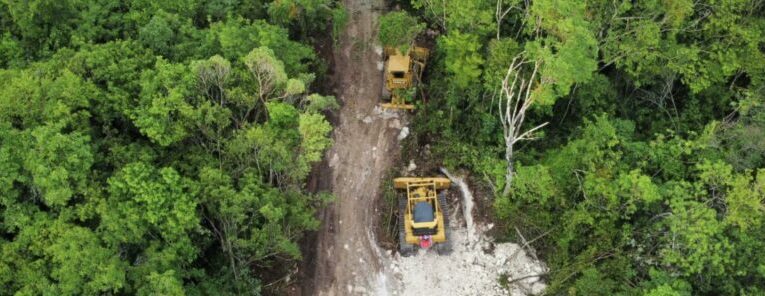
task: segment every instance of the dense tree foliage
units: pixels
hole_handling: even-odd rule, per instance
[[[324,112],[338,107],[333,97],[314,93],[325,66],[309,44],[316,38],[333,39],[352,15],[332,0],[221,1],[1,0],[0,11],[0,295],[196,295],[261,294],[263,280],[273,280],[301,256],[297,243],[303,232],[318,227],[313,211],[331,197],[307,192],[304,185],[309,172],[331,142]],[[595,295],[757,295],[765,293],[765,75],[765,3],[760,0],[569,1],[565,0],[396,0],[406,10],[382,16],[379,38],[386,45],[406,47],[426,26],[438,33],[428,67],[428,100],[419,101],[411,139],[431,144],[433,154],[449,166],[466,168],[494,190],[494,214],[510,236],[519,228],[547,262],[548,294]],[[508,157],[508,134],[545,126],[534,133],[536,140],[516,143]],[[521,112],[507,112],[513,95],[523,93],[531,103]],[[516,89],[513,77],[526,82]]]
[[[303,232],[319,226],[312,213],[330,197],[307,192],[304,185],[310,170],[330,144],[330,126],[322,112],[338,107],[333,97],[309,93],[323,66],[305,35],[329,41],[332,17],[342,10],[334,1],[216,1],[0,0],[0,193],[0,295],[190,295],[260,294],[263,275],[274,281],[301,256],[297,243]]]
[[[379,21],[380,23],[379,28],[378,37],[382,45],[386,47],[391,47],[398,48],[401,52],[406,52],[417,36],[424,28],[424,24],[418,22],[417,19],[402,11],[397,12],[392,12],[381,16]]]
[[[495,213],[512,237],[516,227],[528,238],[539,237],[534,243],[551,269],[546,275],[549,294],[590,295],[753,295],[765,294],[765,223],[765,130],[765,4],[761,1],[673,1],[452,0],[399,0],[399,4],[440,32],[429,68],[429,101],[420,103],[414,131],[420,144],[429,140],[437,157],[448,165],[469,168],[479,180],[495,188]],[[505,162],[504,117],[500,117],[504,79],[517,57],[525,63],[515,70],[521,78],[531,79],[533,104],[526,112],[527,129],[548,122],[536,139],[518,146],[510,163]],[[504,195],[506,166],[515,166],[510,190]],[[540,64],[536,80],[531,73]]]

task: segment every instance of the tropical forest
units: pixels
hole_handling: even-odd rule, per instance
[[[0,295],[647,295],[765,295],[765,0],[5,0],[0,0]]]

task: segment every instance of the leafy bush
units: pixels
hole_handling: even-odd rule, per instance
[[[424,24],[418,22],[416,18],[403,11],[396,12],[391,12],[380,17],[379,21],[380,23],[378,37],[383,46],[398,48],[401,52],[407,52],[409,48],[414,41],[418,34],[422,32],[425,28]]]

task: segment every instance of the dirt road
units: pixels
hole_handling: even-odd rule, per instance
[[[398,138],[402,124],[397,114],[383,112],[375,108],[379,101],[382,85],[382,73],[377,66],[382,62],[381,49],[375,47],[377,23],[382,0],[346,0],[345,4],[349,14],[348,26],[340,38],[334,59],[338,97],[343,104],[334,133],[334,145],[327,155],[330,170],[321,177],[327,179],[337,200],[322,213],[322,226],[318,233],[312,295],[384,295],[389,288],[389,281],[382,270],[386,267],[380,260],[380,250],[374,242],[373,232],[378,216],[375,210],[375,202],[383,175],[391,166],[399,151]]]

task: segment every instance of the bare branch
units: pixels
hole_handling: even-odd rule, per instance
[[[498,103],[498,110],[499,116],[503,129],[503,134],[506,149],[505,153],[505,157],[507,164],[505,188],[504,186],[503,195],[509,193],[514,173],[513,162],[513,145],[519,141],[534,139],[533,133],[549,123],[546,122],[524,131],[523,126],[528,109],[532,106],[535,100],[535,88],[539,86],[537,82],[537,77],[541,63],[540,61],[533,62],[533,70],[528,78],[524,77],[522,72],[524,64],[529,63],[523,60],[523,52],[513,59],[509,67],[501,84],[502,90],[502,94],[499,98]],[[501,5],[498,3],[498,10]]]
[[[503,11],[503,9],[502,4],[503,0],[497,0],[495,15],[497,28],[496,26],[496,39],[498,40],[500,39],[501,25],[502,21],[511,10],[518,7],[516,7],[512,5]]]
[[[544,122],[544,123],[537,126],[525,132],[515,139],[516,142],[522,140],[531,140],[536,138],[532,137],[531,136],[535,130],[540,129],[548,124],[548,122]]]

